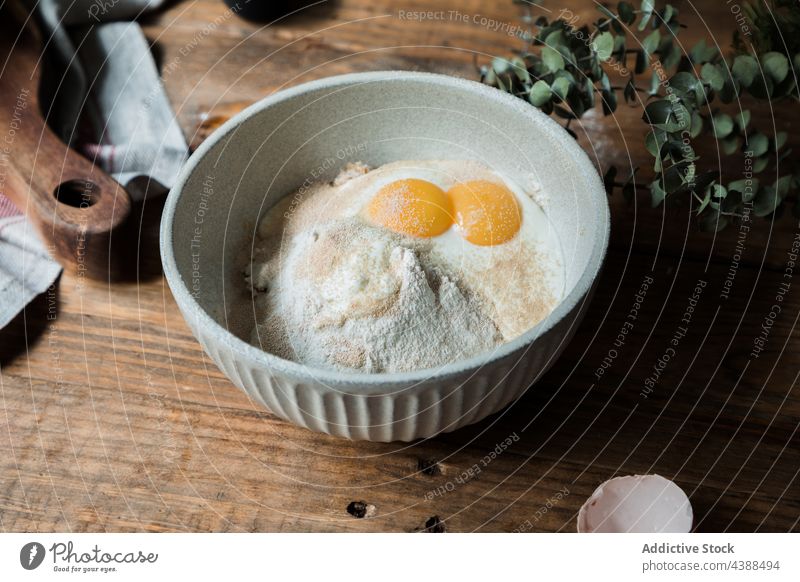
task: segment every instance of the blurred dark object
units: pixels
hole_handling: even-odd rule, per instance
[[[233,13],[245,19],[256,22],[267,22],[286,15],[312,5],[319,4],[319,0],[224,0],[225,4],[230,8]]]

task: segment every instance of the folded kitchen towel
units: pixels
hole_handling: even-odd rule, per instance
[[[50,79],[60,90],[55,92],[50,110],[56,112],[48,121],[62,139],[78,148],[121,183],[134,199],[143,197],[153,185],[160,190],[170,188],[188,155],[188,146],[177,123],[160,79],[147,42],[139,26],[134,22],[103,22],[108,20],[132,19],[144,12],[160,7],[165,0],[27,0],[30,7],[36,10],[43,37],[51,48],[57,66]],[[45,291],[59,275],[61,268],[49,255],[30,224],[6,197],[0,194],[0,328],[4,327],[37,295]],[[90,132],[79,136],[81,115]]]
[[[41,0],[41,22],[52,38],[56,53],[56,82],[52,95],[54,116],[49,121],[63,140],[72,144],[117,179],[135,199],[144,195],[135,178],[146,177],[156,182],[152,185],[161,190],[171,187],[188,155],[188,147],[167,98],[147,41],[139,25],[134,22],[115,22],[119,19],[130,19],[162,5],[164,0]],[[82,114],[88,123],[80,124]]]
[[[19,311],[35,297],[45,291],[55,280],[61,271],[61,266],[50,258],[45,247],[33,231],[33,227],[16,207],[4,196],[0,193],[0,329],[9,323]]]

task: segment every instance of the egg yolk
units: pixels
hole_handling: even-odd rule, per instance
[[[499,245],[512,239],[520,229],[521,221],[521,211],[514,194],[504,185],[482,180],[476,180],[457,184],[450,189],[448,193],[452,201],[456,226],[464,238],[475,245],[484,246]]]
[[[453,207],[450,199],[444,191],[434,184],[421,179],[402,179],[388,184],[381,188],[368,205],[367,214],[373,222],[395,232],[419,238],[428,238],[442,234],[449,229],[453,222]]]

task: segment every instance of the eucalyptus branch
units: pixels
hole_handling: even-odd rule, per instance
[[[644,95],[645,148],[653,157],[653,179],[648,185],[652,206],[658,206],[668,197],[687,195],[694,202],[702,229],[719,230],[733,217],[750,215],[765,216],[782,211],[785,200],[798,198],[788,195],[800,186],[800,175],[790,165],[785,131],[772,136],[750,126],[750,110],[729,111],[745,94],[758,101],[800,100],[797,83],[800,72],[800,13],[790,0],[774,0],[771,7],[743,2],[742,7],[754,32],[752,46],[746,46],[740,34],[733,34],[733,52],[726,57],[702,40],[684,55],[674,40],[683,26],[679,21],[679,10],[669,4],[657,9],[654,0],[642,0],[637,10],[628,2],[618,2],[616,12],[602,5],[598,8],[602,16],[592,26],[578,25],[576,16],[564,9],[554,22],[540,16],[534,23],[529,11],[526,19],[538,32],[526,35],[526,48],[510,59],[497,58],[480,69],[481,81],[521,97],[543,111],[566,119],[565,128],[572,134],[570,123],[598,106],[609,116],[618,108],[618,93],[630,106],[640,106]],[[739,155],[751,178],[721,176],[712,168],[701,168],[693,143],[712,135],[725,156]],[[609,194],[620,188],[626,198],[632,198],[636,189],[635,170],[625,182],[616,181],[617,169],[611,166],[606,173],[605,180]],[[780,168],[783,173],[771,185],[756,176],[768,170]],[[650,69],[649,87],[641,87],[635,82]],[[633,69],[628,70],[628,55],[636,55]],[[611,78],[628,80],[623,85],[611,83]],[[800,216],[800,204],[792,207]],[[787,38],[787,46],[776,41]]]

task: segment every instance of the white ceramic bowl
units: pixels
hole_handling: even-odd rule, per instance
[[[166,278],[186,321],[204,349],[231,381],[275,414],[310,429],[353,439],[408,441],[452,430],[478,421],[515,400],[547,370],[568,343],[584,313],[608,245],[609,210],[602,182],[589,159],[572,138],[555,122],[522,100],[475,82],[441,75],[410,72],[376,72],[331,77],[278,92],[243,111],[212,134],[191,157],[166,203],[161,226],[161,254]],[[246,342],[253,316],[230,317],[232,306],[244,296],[238,251],[250,242],[259,216],[279,199],[312,178],[331,179],[346,162],[361,160],[372,166],[403,159],[466,159],[478,159],[520,183],[538,182],[548,199],[544,206],[562,241],[566,274],[566,294],[548,318],[518,338],[492,352],[457,361],[437,369],[391,374],[342,373],[312,368],[268,354]]]

